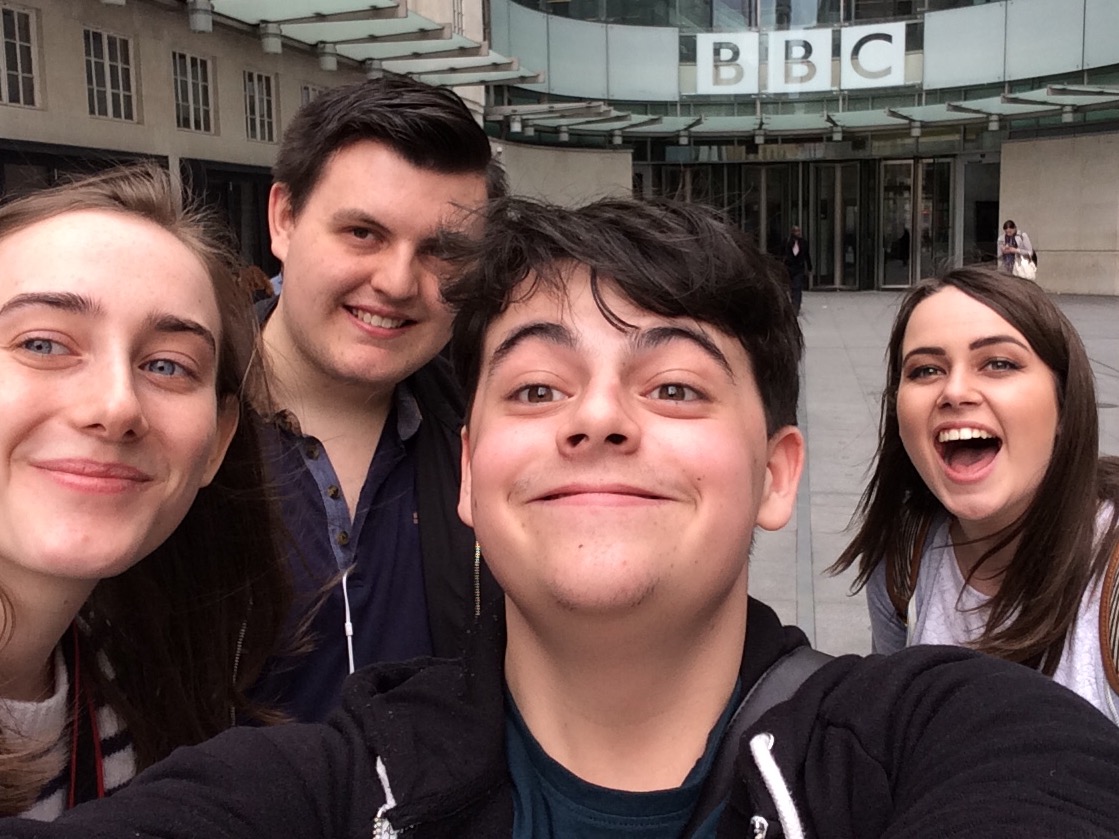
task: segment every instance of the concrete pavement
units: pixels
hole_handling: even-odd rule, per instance
[[[808,462],[794,519],[782,532],[757,534],[750,574],[750,592],[774,607],[785,622],[799,624],[819,648],[830,654],[870,652],[869,625],[863,595],[847,596],[854,574],[849,572],[836,579],[823,574],[850,539],[846,529],[861,494],[876,446],[880,396],[885,380],[884,349],[901,294],[897,292],[806,293],[801,313],[806,342],[799,417],[808,442]],[[1061,295],[1054,297],[1079,331],[1087,347],[1096,378],[1101,428],[1101,452],[1119,456],[1119,297]]]

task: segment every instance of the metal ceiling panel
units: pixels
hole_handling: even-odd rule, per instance
[[[357,60],[373,59],[378,60],[449,57],[486,54],[486,44],[480,44],[462,35],[452,34],[449,38],[405,41],[379,42],[360,44],[350,44],[343,47],[346,55]]]
[[[309,44],[325,42],[341,45],[409,34],[441,30],[443,25],[422,16],[410,12],[402,17],[371,21],[360,21],[345,23],[332,22],[307,24],[282,24],[281,29],[283,34]]]
[[[361,15],[373,10],[393,8],[398,4],[393,0],[213,0],[213,11],[217,14],[235,18],[248,23],[277,22],[320,19],[325,16],[340,15]]]
[[[523,82],[535,82],[540,81],[540,74],[527,70],[510,70],[502,71],[456,74],[408,74],[413,77],[428,84],[447,87],[476,85],[507,84],[515,84]]]

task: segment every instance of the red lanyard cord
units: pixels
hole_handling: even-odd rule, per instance
[[[82,672],[79,639],[77,628],[72,625],[71,630],[73,646],[73,697],[71,721],[71,741],[70,780],[68,800],[68,809],[76,806],[78,775],[79,749],[82,709],[83,703],[88,717],[92,742],[97,798],[105,797],[103,756],[96,711],[92,698],[84,688],[81,679]]]

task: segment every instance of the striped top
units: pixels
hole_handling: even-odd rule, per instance
[[[29,702],[0,699],[0,724],[9,738],[18,738],[30,745],[39,744],[45,747],[53,743],[48,752],[58,767],[55,777],[44,786],[33,806],[23,813],[22,817],[45,821],[56,819],[66,809],[70,786],[71,730],[71,711],[73,699],[70,694],[71,680],[66,658],[59,647],[55,654],[55,689],[51,697],[35,702]],[[130,736],[115,712],[105,704],[96,704],[97,727],[100,740],[105,792],[109,794],[123,786],[136,774],[136,762]],[[98,667],[111,677],[112,670],[104,656],[98,655]],[[79,797],[79,801],[87,799],[88,795]]]

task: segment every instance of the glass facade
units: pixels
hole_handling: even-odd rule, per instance
[[[996,0],[516,0],[520,5],[557,16],[580,20],[616,24],[677,27],[685,31],[756,28],[765,30],[809,27],[823,25],[911,18],[919,14],[985,4]]]

